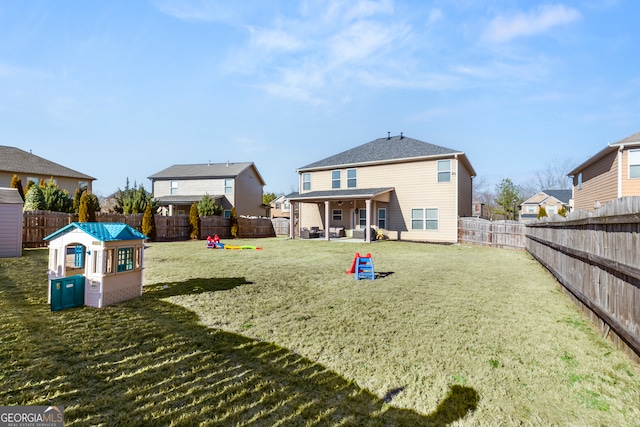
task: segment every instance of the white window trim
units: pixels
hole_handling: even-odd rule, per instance
[[[448,183],[452,181],[451,177],[452,175],[452,163],[451,159],[445,159],[443,160],[438,160],[437,163],[437,182],[440,183]],[[446,161],[448,164],[448,169],[442,170],[440,169],[440,165],[445,163]],[[448,178],[449,179],[440,181],[440,174],[447,174]]]
[[[302,173],[302,191],[310,191],[311,189],[311,173]],[[304,188],[307,187],[309,188]]]
[[[332,221],[342,221],[343,217],[343,213],[342,209],[333,209],[332,212]]]
[[[378,228],[385,229],[387,229],[388,220],[387,215],[387,209],[385,208],[378,208],[377,212],[378,212],[377,216]],[[380,224],[380,212],[383,211],[384,213],[384,219],[383,219],[385,224],[383,228]]]
[[[331,188],[334,189],[340,189],[341,187],[341,170],[332,170],[331,174]],[[334,173],[337,173],[339,177],[335,178],[334,178]],[[337,186],[334,186],[334,182],[335,184],[337,181]]]
[[[411,208],[411,229],[418,231],[428,231],[432,232],[435,231],[439,231],[440,220],[439,219],[439,208]],[[413,210],[418,210],[422,211],[422,218],[413,219]],[[422,228],[413,228],[413,223],[414,219],[416,221],[420,220],[422,223]],[[435,219],[431,218],[428,218],[427,211],[435,211],[437,215]],[[436,221],[436,228],[427,228],[428,221]]]
[[[357,169],[353,168],[349,169],[347,169],[347,178],[346,176],[347,184],[347,188],[357,188]],[[354,177],[350,178],[349,175],[349,174],[352,170],[354,174]],[[354,186],[350,185],[350,181],[354,181]]]
[[[629,179],[640,179],[640,175],[638,176],[632,177],[631,174],[631,167],[634,166],[640,167],[640,152],[639,148],[634,150],[629,150],[628,153],[628,165],[627,170]],[[632,155],[633,152],[633,157]]]

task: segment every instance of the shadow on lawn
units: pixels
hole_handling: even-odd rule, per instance
[[[394,408],[379,397],[323,366],[271,343],[257,341],[240,335],[203,327],[194,313],[159,299],[171,295],[227,290],[248,283],[242,278],[226,279],[194,279],[181,283],[167,283],[149,287],[141,298],[102,309],[82,308],[50,313],[43,288],[22,289],[20,284],[2,283],[3,292],[6,286],[41,298],[34,299],[14,298],[6,308],[18,314],[30,311],[30,316],[15,316],[15,328],[26,331],[31,342],[5,341],[3,351],[13,356],[0,383],[0,402],[11,405],[64,405],[66,425],[261,425],[270,426],[279,422],[285,425],[448,425],[476,409],[479,397],[474,389],[455,385],[433,413],[424,416],[412,410]]]

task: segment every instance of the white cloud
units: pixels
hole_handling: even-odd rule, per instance
[[[433,9],[429,12],[428,23],[432,24],[443,19],[444,15],[441,9]]]
[[[258,48],[263,48],[269,50],[277,50],[290,51],[298,49],[302,46],[302,42],[294,35],[289,34],[281,30],[276,29],[274,30],[263,30],[250,27],[250,30],[252,37],[251,43]]]
[[[484,39],[494,42],[505,42],[517,37],[524,36],[529,36],[543,33],[554,27],[562,25],[566,25],[580,19],[581,15],[578,10],[560,4],[556,5],[544,5],[537,8],[536,10],[525,13],[519,13],[510,16],[500,15],[494,18],[489,24],[483,35]]]

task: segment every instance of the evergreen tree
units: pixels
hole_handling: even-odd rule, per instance
[[[563,216],[561,217],[566,217],[567,213],[567,210],[565,206],[563,205],[558,211],[558,215]]]
[[[68,192],[59,188],[52,178],[43,187],[41,186],[45,202],[45,210],[69,213],[73,211],[73,201],[69,196]]]
[[[46,206],[43,193],[41,188],[37,185],[31,185],[31,186],[25,197],[25,203],[23,207],[23,211],[34,211],[45,210],[45,206]]]
[[[100,206],[98,198],[93,194],[88,193],[87,191],[83,191],[80,199],[80,203],[78,213],[79,216],[78,219],[79,222],[96,222],[96,212],[100,212]]]
[[[83,192],[80,198],[78,213],[78,222],[90,222],[89,205],[89,200],[87,192]]]
[[[29,191],[32,186],[35,185],[34,181],[30,180],[29,179],[25,188],[24,189],[24,193],[26,198],[26,195]]]
[[[540,206],[538,211],[537,218],[538,219],[543,218],[541,217],[546,217],[548,216],[546,210],[547,209],[543,206]]]
[[[232,207],[231,212],[230,218],[231,226],[231,233],[234,238],[237,238],[239,234],[239,229],[235,207]]]
[[[195,202],[191,205],[189,218],[190,230],[190,237],[193,239],[199,239],[200,229],[200,219],[198,213],[197,203]]]
[[[157,211],[159,206],[159,202],[153,199],[152,195],[146,192],[142,184],[138,188],[135,182],[133,187],[130,187],[128,178],[127,178],[124,190],[118,189],[115,195],[116,203],[114,210],[119,213],[128,214],[135,214],[144,212],[148,203],[151,203],[152,211]]]
[[[76,188],[73,199],[73,212],[77,214],[79,213],[80,200],[82,195],[82,193],[79,188]]]
[[[148,237],[150,241],[155,241],[156,235],[155,218],[152,211],[151,204],[148,203],[145,209],[144,214],[142,220],[142,233]]]
[[[198,204],[197,209],[198,209],[198,213],[201,217],[208,216],[218,216],[222,215],[223,211],[223,207],[216,204],[213,198],[207,194],[204,195],[202,199]]]
[[[23,189],[20,177],[18,175],[14,174],[11,181],[10,186],[10,188],[16,188],[21,197],[24,202],[25,199],[25,193]]]
[[[520,187],[514,184],[510,179],[506,178],[500,184],[496,185],[496,194],[495,203],[503,207],[502,213],[508,218],[511,212],[512,219],[515,220],[517,212],[517,206],[522,202],[521,191]]]

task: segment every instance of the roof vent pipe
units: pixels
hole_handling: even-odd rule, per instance
[[[388,132],[388,135],[387,140],[390,140],[390,132]]]
[[[229,161],[227,161],[226,166],[228,167],[230,165]]]
[[[401,132],[400,135],[400,139],[403,139],[403,132]]]

